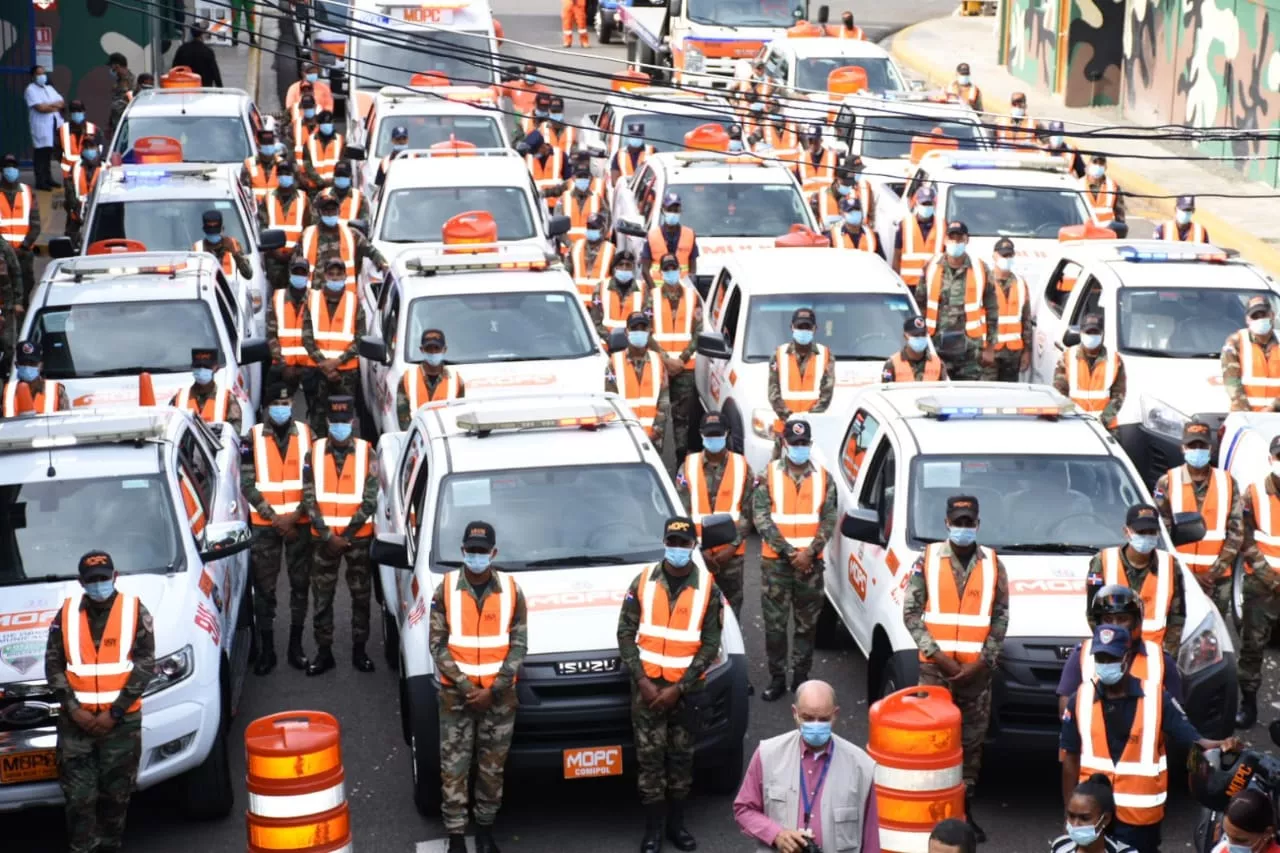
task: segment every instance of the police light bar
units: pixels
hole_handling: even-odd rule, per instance
[[[484,435],[496,430],[563,429],[592,429],[601,427],[621,420],[617,409],[593,406],[574,407],[541,417],[530,415],[527,409],[480,413],[473,411],[462,412],[455,421],[461,431],[471,435]]]
[[[55,275],[70,277],[77,282],[85,278],[99,276],[164,275],[175,278],[178,273],[198,267],[204,258],[193,254],[121,253],[69,259],[58,263]],[[212,256],[204,256],[213,261]]]
[[[219,174],[221,167],[176,163],[166,167],[142,164],[126,164],[116,167],[111,167],[108,174],[118,183],[144,185],[161,185],[172,181],[187,179],[209,181]]]
[[[1133,263],[1148,262],[1195,262],[1224,263],[1233,258],[1238,257],[1239,253],[1233,249],[1223,249],[1207,244],[1191,244],[1183,248],[1174,247],[1167,249],[1162,248],[1157,250],[1143,249],[1130,245],[1116,246],[1116,254],[1122,260]]]
[[[396,263],[410,273],[421,275],[432,275],[440,273],[486,271],[544,271],[558,265],[558,260],[553,256],[549,256],[538,247],[527,245],[490,244],[465,244],[466,254],[458,254],[459,245],[447,245],[417,250]]]
[[[978,153],[960,155],[931,152],[926,159],[943,167],[958,170],[980,170],[1013,169],[1065,173],[1070,165],[1063,158],[1040,155],[1022,155],[994,152],[986,154]]]
[[[878,97],[886,101],[924,103],[959,104],[960,100],[958,96],[943,90],[934,90],[929,92],[907,91],[887,91],[871,97]]]
[[[132,413],[108,414],[96,409],[87,409],[42,416],[38,418],[22,417],[11,419],[0,419],[0,452],[20,452],[76,446],[129,443],[139,444],[164,439],[169,409],[156,413],[148,413],[144,410],[136,410]]]
[[[460,148],[451,147],[436,149],[425,148],[421,149],[407,149],[393,154],[393,160],[429,158],[457,158]],[[520,157],[518,153],[511,149],[503,148],[465,148],[465,155],[469,157],[477,156],[484,157]]]
[[[672,153],[673,159],[682,164],[688,166],[698,165],[702,166],[711,165],[747,165],[762,166],[767,165],[766,161],[758,156],[749,154],[732,154],[710,151],[684,151]]]
[[[1076,411],[1075,403],[1049,389],[1041,390],[1030,389],[1018,394],[997,393],[993,394],[963,394],[922,397],[915,403],[922,414],[938,420],[995,418],[1000,417],[1033,417],[1056,418]]]
[[[629,98],[656,98],[665,101],[691,101],[701,102],[710,100],[707,96],[699,92],[694,91],[678,90],[655,86],[640,86],[625,91],[625,96]]]

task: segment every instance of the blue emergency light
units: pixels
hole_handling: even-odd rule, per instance
[[[1136,263],[1145,262],[1185,262],[1192,261],[1199,262],[1222,263],[1226,262],[1230,256],[1227,252],[1222,250],[1206,251],[1189,250],[1181,251],[1176,249],[1146,250],[1131,246],[1120,246],[1115,248],[1117,255],[1124,261]]]

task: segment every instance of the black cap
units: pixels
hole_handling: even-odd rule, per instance
[[[284,174],[295,174],[294,166],[290,160],[281,158],[276,163],[276,169],[277,175]]]
[[[784,424],[783,436],[784,442],[789,445],[805,445],[812,442],[812,431],[808,420],[793,418]]]
[[[352,173],[352,170],[350,162],[346,160],[338,160],[340,161],[334,165],[334,174],[346,177],[351,177]]]
[[[68,110],[71,112],[82,112],[86,109],[83,101],[77,99],[71,101],[68,106]]]
[[[977,522],[979,514],[979,503],[976,497],[969,495],[954,495],[947,498],[945,513],[947,522],[955,522],[966,519]]]
[[[106,64],[109,65],[118,65],[127,66],[128,62],[126,57],[121,52],[113,52],[108,57]]]
[[[1248,300],[1246,308],[1246,316],[1251,317],[1258,315],[1272,313],[1272,307],[1270,299],[1264,295],[1260,294],[1252,297]]]
[[[994,254],[1006,257],[1011,257],[1015,254],[1015,250],[1013,242],[1009,237],[1000,237],[994,245]]]
[[[0,159],[0,166],[9,167],[18,167],[18,161],[16,155],[12,154],[5,154]]]
[[[292,273],[300,272],[305,274],[310,272],[310,266],[305,257],[297,256],[290,261],[289,271]]]
[[[1274,457],[1280,456],[1280,435],[1276,435],[1270,442],[1269,451],[1270,455]]]
[[[312,94],[306,93],[308,94],[303,94],[299,100],[299,106],[304,109],[309,107],[312,108],[316,107],[316,102]]]
[[[1102,154],[1094,153],[1090,158],[1090,163],[1102,164],[1106,164],[1107,160],[1106,156]]]
[[[589,165],[585,163],[578,163],[573,167],[572,176],[575,178],[587,178],[591,177],[591,170]]]
[[[904,319],[903,332],[909,336],[916,337],[925,336],[927,333],[927,325],[924,317],[917,315]]]
[[[221,230],[223,225],[223,217],[221,212],[216,210],[207,210],[202,215],[202,226],[206,233],[215,233]]]
[[[697,540],[696,528],[693,521],[686,517],[672,517],[665,522],[663,540],[676,539],[694,544]]]
[[[335,271],[342,272],[345,276],[346,268],[346,264],[340,257],[334,256],[327,259],[323,266],[323,271],[327,273]]]
[[[279,402],[292,402],[293,394],[288,384],[284,382],[275,382],[267,388],[263,398],[264,404],[268,404]]]
[[[627,330],[638,329],[648,330],[650,323],[649,318],[644,312],[633,312],[627,317],[626,326]]]
[[[680,260],[674,255],[669,253],[663,255],[660,260],[659,266],[661,270],[680,269]]]
[[[855,195],[850,195],[840,200],[840,208],[842,212],[862,211],[862,204],[860,198]]]
[[[1197,442],[1201,442],[1207,445],[1211,444],[1211,430],[1209,425],[1201,421],[1191,420],[1184,426],[1182,442],[1184,446]]]
[[[589,229],[603,229],[605,225],[606,221],[604,214],[599,212],[589,215],[586,221],[586,227]]]
[[[733,124],[727,128],[726,132],[730,140],[736,139],[741,140],[742,138],[742,129],[738,124]]]
[[[193,368],[216,368],[218,363],[218,350],[215,348],[193,348],[191,351],[191,361]]]
[[[333,117],[332,112],[326,109],[327,110],[320,110],[317,115],[317,119],[322,123],[332,121]]]
[[[637,258],[635,252],[629,249],[622,249],[615,253],[612,266],[616,267],[620,263],[625,262],[629,262],[633,264],[637,262]]]
[[[261,128],[256,132],[256,137],[259,142],[272,142],[275,138],[275,131],[270,128]]]
[[[15,359],[16,365],[30,366],[39,364],[42,359],[42,352],[40,346],[30,341],[23,341],[17,348]]]
[[[645,124],[642,122],[628,122],[625,126],[625,131],[627,135],[634,136],[642,136],[645,129]]]
[[[78,566],[79,577],[83,581],[90,581],[98,579],[109,579],[114,576],[115,572],[113,560],[107,552],[99,550],[95,550],[86,553],[80,558]]]
[[[970,65],[966,62],[962,62],[957,65],[956,70],[958,74],[970,74]]]
[[[466,525],[462,544],[462,548],[483,548],[487,551],[492,551],[496,543],[496,534],[492,525],[483,521],[473,521]]]
[[[334,396],[329,398],[328,404],[327,419],[331,422],[349,422],[353,420],[355,415],[354,398],[350,396]]]
[[[729,432],[720,412],[716,411],[704,413],[701,421],[700,430],[700,434],[704,436],[724,436]]]
[[[791,319],[791,324],[793,327],[802,322],[806,322],[815,326],[817,325],[816,314],[813,309],[806,307],[796,308]]]
[[[1048,134],[1061,134],[1065,133],[1065,124],[1060,120],[1050,120],[1045,124],[1044,129]]]
[[[558,106],[563,108],[565,104],[563,97],[555,95],[552,95],[549,102],[553,109]]]
[[[947,224],[946,236],[949,236],[958,234],[967,237],[969,233],[967,226],[963,221],[953,221]]]
[[[424,351],[429,347],[438,347],[442,349],[446,347],[446,340],[445,335],[442,330],[436,329],[428,329],[423,332],[421,340],[421,347]]]
[[[1104,323],[1102,315],[1097,313],[1089,313],[1084,316],[1080,325],[1080,332],[1086,332],[1101,333],[1104,327]]]
[[[1016,91],[1011,94],[1011,104],[1017,105],[1020,104],[1025,105],[1027,100],[1026,93]]]
[[[544,91],[535,92],[535,104],[545,104],[550,105],[552,98],[550,93]]]
[[[340,202],[334,195],[327,193],[320,193],[317,197],[315,203],[318,210],[326,211],[337,210],[340,206]]]
[[[393,139],[408,138],[409,134],[408,127],[401,125],[393,127],[391,134]]]
[[[1136,532],[1146,531],[1155,532],[1159,530],[1159,518],[1157,510],[1152,506],[1144,504],[1138,504],[1130,507],[1126,514],[1125,525]]]
[[[936,190],[931,186],[923,186],[918,189],[914,195],[914,201],[919,204],[933,204],[936,200]]]
[[[543,145],[544,141],[542,134],[535,129],[528,134],[522,140],[528,151],[537,151]]]
[[[1176,205],[1177,210],[1195,211],[1195,197],[1192,195],[1182,195],[1177,198]]]

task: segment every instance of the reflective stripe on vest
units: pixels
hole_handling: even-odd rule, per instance
[[[1110,400],[1111,392],[1118,370],[1119,359],[1115,353],[1108,353],[1090,368],[1085,363],[1081,346],[1077,345],[1068,348],[1064,355],[1068,385],[1068,396],[1085,412],[1099,414],[1105,409]]]
[[[328,438],[315,441],[313,453],[313,468],[316,505],[326,525],[339,535],[350,523],[363,501],[363,490],[368,471],[370,448],[368,442],[357,438],[347,455],[341,474],[337,470],[335,460],[328,447]],[[373,527],[371,519],[366,519],[362,527],[349,535],[356,537],[366,537],[372,535]]]
[[[638,376],[625,351],[620,351],[610,356],[617,389],[624,396],[646,433],[652,438],[658,409],[658,401],[660,396],[662,363],[658,354],[652,351],[646,351],[643,375]]]
[[[87,614],[80,609],[82,594],[76,591],[63,603],[62,624],[68,686],[86,711],[97,712],[108,710],[126,685],[133,668],[132,653],[140,610],[139,600],[134,596],[121,592],[117,593],[98,645],[94,645]],[[136,699],[126,711],[135,712],[141,708],[141,699]]]
[[[339,211],[339,218],[348,224],[351,220],[360,218],[359,213],[363,197],[358,189],[352,188],[345,197],[340,200]]]
[[[311,449],[310,430],[306,424],[295,422],[296,434],[290,436],[288,445],[283,456],[274,437],[268,438],[264,424],[255,425],[251,430],[255,470],[255,486],[277,515],[289,514],[297,510],[302,499],[302,471],[303,463]],[[251,519],[253,524],[259,526],[270,526],[270,521],[260,516],[255,508],[251,507]]]
[[[337,164],[341,158],[341,153],[343,146],[343,134],[335,133],[327,143],[321,141],[319,132],[309,136],[307,143],[307,148],[313,170],[326,182],[331,182]]]
[[[894,372],[894,382],[911,382],[918,381],[929,382],[941,380],[941,368],[942,364],[939,358],[930,354],[926,354],[921,378],[917,380],[913,367],[913,363],[904,357],[901,352],[896,352],[890,359]]]
[[[669,683],[679,682],[701,646],[702,625],[709,604],[712,581],[707,571],[695,564],[693,570],[697,585],[687,582],[683,584],[672,608],[665,584],[652,578],[653,568],[645,569],[641,575],[637,592],[641,607],[640,621],[636,638],[639,654],[645,673],[651,680],[660,678]]]
[[[337,225],[337,230],[340,236],[339,247],[340,256],[346,266],[346,286],[349,291],[353,291],[357,283],[355,257],[355,237],[348,225],[340,221]],[[321,226],[311,225],[304,230],[302,236],[302,252],[313,270],[317,269],[318,237],[318,228]]]
[[[1180,559],[1196,574],[1203,574],[1213,567],[1225,543],[1227,520],[1231,502],[1231,483],[1229,474],[1217,468],[1210,468],[1210,481],[1202,509],[1198,507],[1193,483],[1185,465],[1168,470],[1171,513],[1193,512],[1200,511],[1204,519],[1206,532],[1201,540],[1176,547]],[[1231,568],[1227,567],[1222,576],[1230,578]]]
[[[979,660],[990,629],[998,570],[995,552],[990,548],[978,546],[977,558],[971,568],[963,590],[958,590],[950,556],[943,558],[941,543],[931,543],[926,548],[924,567],[927,598],[924,620],[926,627],[942,651],[962,664]]]
[[[341,359],[356,339],[356,324],[357,306],[354,291],[344,290],[332,316],[325,296],[320,290],[311,290],[309,297],[309,310],[315,343],[324,359]],[[353,357],[339,364],[339,370],[351,370],[359,368],[358,358]]]
[[[269,172],[263,165],[257,156],[245,158],[244,167],[250,178],[250,187],[256,202],[260,205],[270,192],[278,186],[278,174],[277,167],[280,161],[273,157]]]
[[[807,150],[802,153],[797,164],[798,177],[805,194],[819,192],[834,179],[837,162],[837,153],[832,149],[825,147],[817,164],[813,163],[811,152]]]
[[[204,239],[193,242],[192,251],[197,252],[203,252],[214,256],[219,262],[224,274],[229,278],[233,278],[237,273],[236,266],[233,253],[239,249],[239,244],[232,238],[224,236],[223,240],[227,246],[227,250],[218,255],[206,248]]]
[[[16,194],[12,203],[4,193],[0,192],[0,234],[13,245],[20,245],[26,238],[29,232],[32,206],[32,190],[27,184],[19,184],[19,190]]]
[[[1274,525],[1280,518],[1280,499],[1268,493],[1265,487],[1255,483],[1249,486],[1250,498],[1255,525],[1254,540],[1260,552],[1273,571],[1280,571],[1280,532]],[[1246,573],[1253,573],[1252,565],[1246,562]]]
[[[602,208],[602,203],[599,195],[590,194],[584,199],[580,198],[574,191],[564,195],[564,203],[565,213],[570,219],[571,226],[567,234],[567,238],[575,243],[584,241],[586,236],[586,221],[590,216],[600,212]]]
[[[615,247],[613,243],[602,241],[593,264],[587,263],[587,240],[582,240],[574,242],[571,254],[575,286],[584,305],[589,305],[601,284],[609,275],[615,253]]]
[[[64,179],[69,176],[74,166],[81,162],[82,144],[85,137],[94,137],[97,133],[97,127],[91,122],[85,121],[81,134],[72,133],[70,122],[65,122],[59,130],[61,149],[60,167]]]
[[[1241,380],[1249,406],[1254,411],[1271,411],[1275,399],[1280,396],[1280,344],[1274,344],[1268,354],[1264,347],[1254,342],[1247,329],[1241,329],[1236,334],[1236,345],[1241,371]]]
[[[780,534],[795,550],[809,547],[817,534],[821,520],[821,512],[826,490],[826,471],[815,466],[798,486],[788,472],[788,462],[780,459],[770,463],[768,477],[771,506],[771,517]],[[775,558],[780,556],[768,542],[764,541],[762,545],[762,557]]]
[[[723,473],[713,502],[710,496],[703,466],[704,454],[700,452],[689,454],[683,462],[683,469],[690,497],[689,515],[694,523],[700,539],[702,532],[702,519],[710,514],[727,513],[736,524],[740,518],[740,507],[749,471],[746,461],[741,455],[728,451]],[[745,554],[745,540],[739,544],[736,554]]]
[[[304,197],[301,191],[294,189],[289,212],[286,213],[278,193],[270,193],[266,198],[266,203],[268,218],[268,228],[281,230],[285,233],[287,250],[292,250],[302,235],[304,227]]]
[[[305,150],[311,138],[316,133],[317,125],[307,125],[299,110],[293,121],[294,160],[300,164],[303,160]]]
[[[987,332],[987,317],[983,298],[987,285],[985,266],[970,257],[970,264],[966,272],[965,298],[964,303],[966,336],[975,339],[984,337]],[[928,284],[925,319],[927,332],[930,336],[937,334],[938,321],[945,263],[940,256],[930,262],[925,274]]]
[[[494,570],[492,574],[499,587],[499,593],[486,595],[482,610],[469,583],[461,584],[466,589],[459,589],[460,570],[455,570],[445,574],[445,608],[448,627],[448,648],[458,668],[466,677],[484,689],[492,685],[506,658],[510,647],[510,632],[516,608],[516,586],[510,575]],[[450,680],[442,677],[442,683],[453,684]]]
[[[176,408],[188,410],[206,423],[225,422],[229,405],[230,393],[228,389],[215,385],[215,393],[202,404],[199,404],[195,398],[191,396],[191,386],[183,386],[175,396],[173,404]]]
[[[277,325],[277,337],[280,347],[281,355],[287,365],[315,366],[302,341],[302,319],[307,303],[305,299],[296,304],[286,296],[290,288],[278,288],[273,295],[273,304]]]
[[[802,372],[800,368],[798,358],[787,350],[787,345],[779,346],[775,353],[775,360],[778,368],[779,388],[783,400],[790,412],[797,414],[809,411],[819,402],[822,376],[825,372],[830,353],[824,345],[814,343],[811,347],[811,353]],[[783,421],[775,419],[774,432],[781,432]]]
[[[1012,275],[1010,281],[1007,294],[1005,287],[996,281],[994,288],[999,306],[999,312],[996,350],[1021,351],[1024,347],[1023,339],[1022,318],[1024,307],[1028,301],[1028,289],[1026,283],[1020,276]]]
[[[576,141],[576,128],[566,124],[558,133],[551,122],[547,122],[545,127],[541,130],[544,140],[556,150],[568,154]]]
[[[902,247],[900,261],[900,275],[908,286],[914,288],[920,283],[926,266],[931,259],[943,251],[945,234],[935,218],[928,237],[924,235],[917,216],[911,214],[902,222]]]
[[[648,237],[648,245],[651,261],[650,276],[658,278],[661,259],[665,254],[674,254],[680,265],[681,276],[688,276],[691,266],[692,254],[695,238],[693,230],[681,224],[678,242],[674,253],[668,249],[668,242],[660,226],[656,226],[650,230]]]
[[[46,379],[41,393],[32,395],[33,407],[32,411],[37,414],[47,415],[57,413],[58,400],[61,387],[59,383]],[[13,417],[17,416],[16,407],[16,391],[19,380],[12,378],[5,384],[3,400],[3,412],[5,417]]]
[[[428,388],[423,371],[419,368],[414,368],[404,374],[402,385],[412,413],[425,404],[442,400],[455,399],[458,395],[458,378],[455,370],[445,367],[442,371],[441,381],[436,384],[434,391]]]
[[[1168,613],[1172,604],[1174,592],[1173,572],[1177,570],[1168,551],[1156,550],[1153,554],[1153,565],[1148,571],[1141,590],[1137,590],[1143,602],[1144,616],[1142,626],[1142,637],[1162,646],[1167,629]],[[1100,553],[1105,585],[1118,584],[1129,586],[1126,572],[1121,570],[1119,552],[1119,547],[1106,548]]]
[[[956,95],[964,101],[969,107],[973,108],[977,103],[980,96],[980,89],[975,85],[971,84],[962,86],[953,80],[948,89],[949,93]]]
[[[1015,119],[1011,117],[1003,117],[997,123],[997,141],[1007,146],[1015,146],[1019,148],[1035,148],[1035,137],[1038,129],[1034,119],[1027,117],[1020,119]]]
[[[94,168],[92,177],[85,179],[84,161],[77,161],[71,171],[71,178],[78,202],[83,202],[96,187],[97,181],[101,172],[101,167]]]
[[[864,226],[856,242],[845,230],[842,224],[837,224],[830,229],[829,236],[832,247],[839,249],[849,249],[875,253],[878,247],[878,239],[874,232]]]
[[[1165,220],[1161,225],[1161,238],[1168,242],[1182,242],[1207,243],[1207,231],[1198,223],[1189,223],[1186,237],[1181,236],[1179,226],[1175,220]]]
[[[632,164],[628,146],[623,146],[615,155],[617,167],[621,177],[630,178],[655,150],[650,146],[642,147],[634,165]]]
[[[610,330],[624,328],[629,314],[643,311],[643,291],[640,285],[633,283],[631,296],[619,301],[617,297],[617,292],[608,286],[608,280],[601,282],[600,293],[600,299],[602,310],[602,325]]]
[[[526,155],[525,159],[528,168],[539,190],[547,189],[559,185],[564,179],[562,170],[563,164],[563,159],[558,152],[553,151],[547,158],[545,162],[540,162],[538,158],[532,154]],[[549,196],[546,200],[548,207],[553,207],[557,199]]]
[[[686,284],[680,284],[681,295],[674,313],[669,301],[663,293],[663,286],[654,287],[651,293],[653,309],[653,331],[652,338],[664,352],[673,358],[678,358],[693,340],[694,304],[697,298],[695,289]],[[692,369],[696,361],[696,352],[683,362],[685,369]]]
[[[1096,195],[1089,185],[1089,179],[1085,177],[1080,179],[1081,192],[1095,222],[1099,224],[1105,224],[1115,220],[1115,207],[1117,199],[1117,186],[1110,177],[1104,177],[1102,185]]]

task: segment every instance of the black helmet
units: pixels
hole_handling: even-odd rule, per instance
[[[1093,625],[1111,624],[1115,621],[1109,617],[1120,614],[1128,614],[1140,627],[1143,617],[1143,605],[1138,595],[1128,587],[1117,583],[1100,587],[1094,595],[1090,605],[1090,618]]]
[[[1188,781],[1189,789],[1196,801],[1205,808],[1221,812],[1225,810],[1233,795],[1245,789],[1254,778],[1259,768],[1260,754],[1250,748],[1236,754],[1215,749],[1207,752],[1195,745],[1188,756]]]

